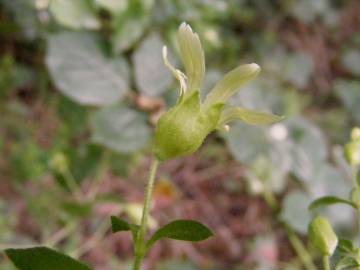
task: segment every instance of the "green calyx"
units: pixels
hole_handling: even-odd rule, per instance
[[[155,137],[155,155],[160,160],[166,160],[178,157],[190,155],[196,151],[201,145],[209,133],[216,129],[216,126],[219,120],[224,104],[218,103],[204,110],[201,104],[199,91],[195,91],[189,98],[181,98],[178,103],[161,117],[158,122]]]
[[[260,71],[260,67],[256,64],[250,64],[242,65],[229,72],[216,84],[212,90],[206,97],[204,101],[201,101],[200,94],[201,88],[203,84],[205,73],[205,61],[203,49],[198,35],[192,31],[191,27],[185,23],[182,23],[177,34],[177,39],[180,51],[180,55],[185,68],[185,73],[173,67],[167,58],[167,50],[164,46],[163,51],[164,63],[170,70],[175,78],[179,81],[180,87],[180,92],[179,99],[176,105],[163,115],[158,121],[155,136],[155,154],[158,159],[162,161],[178,157],[186,156],[192,154],[200,147],[208,134],[216,129],[225,131],[229,129],[228,123],[235,120],[240,120],[250,124],[269,124],[281,120],[279,116],[238,107],[229,107],[225,109],[225,104],[229,98],[237,92],[239,88],[257,76]]]

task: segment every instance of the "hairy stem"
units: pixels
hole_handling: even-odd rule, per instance
[[[145,245],[146,247],[145,238],[148,221],[148,216],[149,216],[151,200],[154,187],[155,180],[157,169],[159,162],[156,158],[154,158],[150,170],[149,177],[146,190],[145,198],[143,208],[142,217],[140,226],[135,243],[135,260],[133,270],[140,270],[142,261],[145,255]]]

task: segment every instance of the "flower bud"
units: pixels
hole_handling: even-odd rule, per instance
[[[221,111],[224,105],[220,103],[214,105],[205,110],[201,106],[199,91],[196,91],[193,95],[188,98],[180,97],[179,102],[159,119],[157,126],[155,137],[155,154],[158,159],[162,161],[178,157],[189,155],[195,152],[200,147],[207,135],[215,129],[219,119]]]
[[[354,128],[351,133],[351,141],[347,144],[345,146],[345,156],[347,160],[352,166],[356,166],[360,165],[360,128]]]
[[[317,216],[317,217],[313,219],[309,226],[308,231],[309,238],[315,247],[319,249],[323,256],[331,256],[335,250],[338,242],[338,239],[331,225],[327,219],[321,216]]]

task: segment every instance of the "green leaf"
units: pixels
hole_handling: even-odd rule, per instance
[[[64,95],[81,104],[92,105],[108,105],[116,102],[123,98],[128,90],[128,86],[126,80],[126,75],[121,75],[125,73],[120,67],[119,60],[111,61],[105,58],[102,52],[98,46],[98,41],[96,36],[83,32],[77,33],[63,32],[65,33],[53,34],[48,37],[48,49],[46,58],[46,62],[52,77],[57,87]]]
[[[300,88],[306,87],[310,79],[314,69],[314,63],[311,55],[303,52],[299,52],[292,55],[288,56],[284,69],[284,76],[286,80],[290,82],[296,86]]]
[[[70,215],[76,217],[85,217],[89,216],[92,212],[92,210],[93,204],[89,202],[85,202],[69,201],[63,201],[61,205],[64,210]]]
[[[356,260],[355,258],[348,256],[341,258],[337,263],[335,269],[336,270],[346,269],[359,267],[360,265]]]
[[[88,266],[66,255],[45,247],[34,247],[36,248],[22,249],[8,249],[4,252],[19,270],[83,270],[92,270]]]
[[[359,92],[360,86],[360,82],[357,80],[349,80],[339,79],[335,81],[334,85],[335,93],[351,114],[352,117],[359,123],[360,123],[360,90]]]
[[[151,96],[156,96],[161,94],[165,92],[169,87],[172,81],[172,77],[170,72],[165,66],[162,61],[162,55],[161,55],[163,43],[161,39],[158,34],[153,34],[145,39],[138,49],[134,52],[133,59],[135,71],[136,84],[141,92],[146,95]]]
[[[125,153],[133,152],[139,150],[145,146],[150,136],[150,129],[146,123],[144,117],[136,111],[121,105],[116,105],[118,106],[107,107],[97,110],[91,117],[90,122],[93,134],[92,135],[93,141],[109,148],[114,151]]]
[[[220,80],[206,97],[204,104],[207,106],[216,103],[226,102],[230,97],[234,95],[239,88],[248,82],[253,79],[258,75],[260,71],[260,67],[256,64],[250,64],[242,65],[234,69],[228,73]]]
[[[185,67],[185,72],[188,79],[188,96],[192,95],[194,91],[200,90],[203,84],[205,73],[205,61],[204,54],[200,40],[198,34],[193,32],[193,31],[189,25],[185,23],[182,23],[178,31],[177,35],[177,39],[179,46],[180,50],[181,58]]]
[[[222,126],[226,124],[230,121],[237,120],[241,120],[248,124],[257,125],[265,124],[269,124],[280,121],[284,118],[283,117],[275,115],[268,113],[252,110],[240,107],[230,107],[225,109],[222,113],[220,117],[219,124],[217,125]]]
[[[106,9],[115,14],[121,12],[125,10],[128,4],[128,1],[126,0],[118,1],[120,0],[95,0],[96,3],[100,6]]]
[[[131,224],[122,219],[119,218],[115,216],[111,216],[111,218],[112,232],[115,233],[125,231],[131,231],[134,240],[136,239],[139,228],[139,226],[134,224]]]
[[[304,234],[307,232],[308,225],[311,219],[311,216],[307,208],[310,197],[306,193],[299,191],[293,191],[288,193],[285,198],[283,202],[281,215],[281,219],[288,224],[298,232]]]
[[[347,50],[342,57],[341,62],[342,60],[342,63],[352,74],[356,76],[360,76],[360,64],[359,66],[360,60],[360,51],[355,49],[353,50]]]
[[[128,8],[123,12],[119,14],[114,18],[113,23],[114,32],[112,37],[113,52],[118,53],[129,49],[140,39],[143,34],[145,30],[150,24],[149,24],[151,13],[151,9],[153,5],[154,0],[132,0],[128,2]]]
[[[309,209],[309,210],[313,210],[319,207],[342,203],[343,204],[347,204],[353,207],[355,207],[354,204],[349,201],[345,199],[340,198],[335,196],[325,196],[315,200],[310,204]]]
[[[69,0],[54,0],[50,2],[50,10],[57,22],[65,26],[70,28],[79,30],[84,28],[89,29],[96,29],[100,28],[100,22],[97,17],[96,11],[89,0],[75,0],[77,1]]]
[[[130,231],[130,224],[127,222],[115,216],[111,216],[111,220],[112,230],[113,233],[124,231]]]
[[[337,248],[340,253],[347,254],[355,253],[357,249],[357,248],[351,240],[345,239],[340,239],[338,244]]]
[[[213,236],[213,232],[209,228],[202,224],[196,221],[190,220],[176,220],[164,226],[155,232],[151,239],[147,243],[147,249],[151,247],[155,242],[163,238],[168,238],[176,240],[189,241],[196,242],[201,241]]]

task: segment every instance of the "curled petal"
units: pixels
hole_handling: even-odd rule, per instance
[[[185,67],[185,72],[187,76],[188,80],[188,91],[187,95],[190,96],[194,92],[201,89],[204,80],[205,72],[205,63],[204,54],[200,40],[197,34],[193,32],[190,26],[186,23],[182,23],[179,29],[177,34],[177,38],[179,46],[181,58]]]
[[[177,69],[168,61],[167,54],[167,47],[165,46],[163,46],[162,55],[163,55],[163,59],[165,66],[169,68],[175,78],[179,81],[180,85],[180,96],[181,96],[186,92],[187,88],[186,79],[187,79],[185,74],[181,71]]]
[[[234,69],[225,75],[215,86],[212,90],[206,97],[204,105],[208,106],[212,104],[220,102],[224,103],[233,95],[234,95],[239,88],[240,87],[249,81],[253,79],[260,73],[260,68],[257,64],[253,63],[251,64],[242,65]]]
[[[229,122],[235,120],[240,120],[252,125],[267,124],[271,124],[275,122],[277,122],[283,119],[284,119],[284,117],[275,115],[273,114],[252,110],[240,107],[229,107],[224,110],[221,114],[220,119],[218,123],[218,129],[222,129]]]

